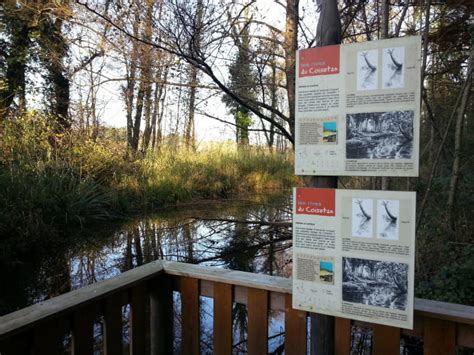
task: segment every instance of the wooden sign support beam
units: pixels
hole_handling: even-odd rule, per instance
[[[324,46],[341,44],[341,22],[336,0],[318,0],[321,10],[318,23],[317,46]],[[330,355],[334,354],[335,346],[335,317],[313,313],[310,317],[311,321],[311,354],[326,355]],[[304,176],[305,185],[309,187],[328,188],[337,188],[338,178],[330,176]]]

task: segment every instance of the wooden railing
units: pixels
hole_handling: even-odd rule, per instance
[[[249,354],[263,354],[267,352],[268,336],[268,316],[270,310],[281,311],[285,314],[285,338],[284,345],[286,354],[307,354],[307,312],[293,310],[291,306],[291,280],[285,278],[172,262],[157,261],[124,273],[114,278],[82,288],[4,316],[0,318],[0,354],[62,354],[71,350],[73,354],[90,354],[100,352],[107,354],[121,354],[128,349],[131,354],[169,354],[173,352],[173,291],[181,292],[181,353],[186,354],[198,354],[200,350],[200,296],[213,297],[213,354],[232,354],[232,303],[246,304],[248,314],[247,349]],[[336,354],[350,354],[351,328],[354,324],[373,329],[373,354],[400,354],[400,342],[403,334],[422,338],[424,354],[454,354],[457,346],[474,348],[474,307],[417,299],[415,303],[415,326],[413,330],[408,330],[336,318],[335,341]]]

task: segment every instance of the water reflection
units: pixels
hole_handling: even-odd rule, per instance
[[[0,315],[5,314],[55,296],[117,275],[123,272],[157,259],[194,263],[287,277],[291,277],[291,231],[289,222],[291,217],[291,202],[289,194],[258,201],[209,202],[201,205],[187,205],[150,216],[146,216],[120,224],[103,225],[73,233],[63,240],[56,240],[45,246],[11,257],[0,257]],[[233,353],[238,354],[247,352],[247,331],[248,315],[246,305],[233,303]],[[210,298],[200,297],[202,352],[212,354],[213,321],[213,304]],[[284,313],[270,311],[268,348],[270,353],[281,354],[284,346]],[[372,341],[371,333],[356,328],[352,333],[352,352],[359,354],[371,353]],[[178,354],[180,349],[180,293],[175,293],[175,349]],[[123,308],[124,324],[124,348],[129,340],[128,327],[129,306]],[[98,349],[103,329],[99,326],[95,332]]]
[[[5,314],[80,287],[115,276],[123,272],[157,259],[162,259],[230,268],[240,270],[289,276],[291,272],[288,265],[291,258],[288,249],[291,245],[291,233],[289,223],[281,224],[280,221],[290,221],[289,194],[267,197],[262,200],[212,201],[196,205],[185,205],[150,216],[146,216],[120,224],[104,225],[97,228],[71,232],[65,240],[58,240],[45,247],[29,251],[21,255],[0,257],[1,274],[0,279],[0,314]]]

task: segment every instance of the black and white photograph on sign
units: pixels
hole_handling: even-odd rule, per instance
[[[373,222],[374,218],[373,213],[373,199],[366,199],[352,198],[352,236],[354,237],[371,238],[373,235]]]
[[[378,64],[378,52],[376,49],[374,50],[357,51],[357,91],[366,90],[377,90],[378,74],[377,68]]]
[[[399,310],[406,310],[408,298],[408,264],[355,258],[343,257],[343,276],[342,291],[343,301]]]
[[[404,47],[397,47],[393,48],[387,48],[383,49],[383,59],[382,82],[382,87],[385,89],[389,89],[402,88],[404,87],[405,53]]]
[[[411,159],[413,155],[414,117],[414,111],[394,111],[390,112],[377,112],[346,114],[346,159]]]
[[[377,200],[377,238],[387,240],[399,240],[399,200]]]

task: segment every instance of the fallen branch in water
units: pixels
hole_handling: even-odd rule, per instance
[[[217,218],[213,218],[193,217],[189,217],[189,218],[202,221],[212,221],[221,222],[236,223],[252,225],[269,226],[287,227],[291,227],[292,226],[292,222],[282,221],[277,221],[273,222],[254,220],[256,221],[248,220],[231,219]]]

